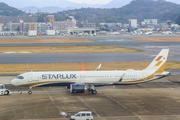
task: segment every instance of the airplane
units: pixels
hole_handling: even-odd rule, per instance
[[[117,71],[119,70],[111,71],[98,71],[101,66],[101,63],[95,71],[67,71],[37,72],[29,72],[22,74],[21,74],[11,81],[11,83],[15,86],[23,86],[30,87],[29,91],[27,92],[32,95],[32,89],[33,87],[44,86],[54,86],[52,85],[59,86],[67,86],[71,93],[84,93],[86,90],[90,92],[94,95],[97,94],[95,87],[100,86],[113,85],[117,85],[134,84],[146,82],[153,80],[155,80],[172,74],[169,72],[164,72],[165,66],[167,59],[169,51],[169,49],[163,49],[151,63],[146,69],[137,71],[135,70],[129,69],[125,71]]]

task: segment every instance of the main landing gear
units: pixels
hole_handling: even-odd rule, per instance
[[[28,92],[30,94],[32,94],[32,88],[31,86]]]
[[[97,90],[96,92],[94,85],[89,85],[87,90],[93,94],[94,95],[98,94],[97,93]]]

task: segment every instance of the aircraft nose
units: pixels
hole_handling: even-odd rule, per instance
[[[14,78],[11,82],[12,85],[16,86],[17,84],[17,80],[15,79]]]

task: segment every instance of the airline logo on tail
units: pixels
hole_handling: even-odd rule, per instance
[[[160,61],[163,56],[159,56],[155,61],[159,61],[158,62],[155,66],[158,66],[164,61]]]
[[[163,56],[159,56],[155,61],[159,61]]]

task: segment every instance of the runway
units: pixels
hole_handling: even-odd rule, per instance
[[[22,87],[15,87],[9,84],[6,84],[6,87],[12,91],[12,95],[8,96],[0,96],[1,101],[0,108],[0,116],[1,120],[8,120],[17,119],[21,120],[25,119],[36,120],[62,120],[69,120],[69,117],[80,111],[93,111],[94,120],[113,120],[117,119],[126,120],[148,120],[152,119],[154,120],[167,119],[180,120],[180,94],[179,96],[180,88],[180,80],[178,79],[180,75],[174,75],[165,78],[154,81],[149,82],[140,84],[131,85],[111,86],[97,87],[98,95],[93,95],[87,92],[83,94],[71,94],[67,88],[63,87],[41,87],[33,88],[33,94],[29,95],[26,91],[30,88]],[[14,76],[0,76],[1,83],[5,82],[8,83]],[[19,95],[18,91],[23,91],[23,93]],[[61,115],[66,112],[67,116]]]
[[[111,46],[115,46],[124,47],[128,48],[145,50],[145,52],[129,53],[101,53],[81,54],[82,53],[76,54],[0,54],[0,64],[4,64],[15,63],[13,64],[20,63],[69,63],[90,62],[119,62],[130,61],[128,62],[135,61],[152,61],[157,54],[163,49],[170,49],[170,51],[168,61],[180,61],[180,52],[179,54],[180,48],[180,42],[156,42],[138,41],[132,40],[134,36],[101,36],[97,37],[85,37],[87,38],[82,37],[82,39],[87,39],[93,41],[90,43],[40,43],[12,44],[0,44],[1,48],[3,46],[66,46],[77,45],[75,46],[82,45],[86,45]]]

